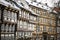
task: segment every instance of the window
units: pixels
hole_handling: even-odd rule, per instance
[[[40,18],[40,23],[43,23],[43,18]]]
[[[33,18],[33,16],[30,16],[31,21]]]
[[[6,40],[4,38],[4,34],[1,34],[1,40]]]
[[[41,18],[41,23],[44,23],[44,18]]]
[[[22,36],[22,32],[18,32],[18,36],[21,37]]]
[[[40,26],[40,32],[42,32],[43,26]]]
[[[4,18],[4,20],[7,20],[8,15],[6,14],[8,13],[7,10],[4,10],[3,14]]]
[[[28,11],[27,17],[29,20],[29,13]]]
[[[16,13],[13,12],[12,16],[13,14],[13,19],[12,17],[13,21],[14,22],[18,21],[16,20],[16,16],[17,18]]]
[[[21,3],[22,6],[25,6],[23,5],[25,4]]]
[[[22,16],[21,9],[19,12],[19,17],[21,17]]]
[[[37,8],[36,11],[37,14],[40,14],[40,9]]]
[[[12,18],[11,21],[14,22],[14,15],[13,17],[14,13],[15,12],[10,13],[12,14],[11,17]]]
[[[24,22],[20,21],[20,26],[19,24],[20,28],[23,28],[23,23]]]
[[[34,15],[34,21],[36,21],[36,17]]]
[[[28,26],[27,24],[28,28],[27,26],[28,30],[30,26],[28,22]]]
[[[26,12],[26,18],[29,19],[29,12]]]
[[[28,32],[25,32],[25,36],[28,36]]]
[[[11,14],[9,10],[7,14],[9,15],[7,15],[8,17],[9,22],[11,18],[10,19],[10,14]]]
[[[49,32],[52,32],[53,28],[52,30],[52,27],[49,27],[48,31],[49,29]]]
[[[27,18],[28,15],[27,10],[25,14],[26,20],[28,17]]]
[[[34,7],[32,9],[36,14],[36,8]]]
[[[30,20],[32,21],[36,21],[37,20],[35,16],[30,15]]]
[[[32,30],[34,30],[35,25],[33,23],[31,29]]]
[[[60,20],[58,20],[58,26],[60,24]]]
[[[8,23],[5,28],[6,28],[6,32],[8,32],[8,26],[9,28]]]
[[[57,40],[60,40],[60,34],[57,35]]]
[[[37,25],[36,32],[40,32],[40,27],[38,26]]]
[[[23,28],[22,24],[20,27],[19,25],[19,28]]]
[[[24,11],[24,18],[26,18],[26,11]]]
[[[60,19],[60,14],[59,17]]]
[[[1,26],[1,32],[4,32],[4,27],[5,27],[3,23]]]
[[[43,18],[43,23],[46,23],[46,18]]]
[[[28,29],[31,30],[32,28],[32,24],[30,22],[28,25]]]
[[[10,40],[14,40],[14,34],[1,34],[1,40],[7,40],[7,39]],[[4,39],[2,39],[2,38],[3,38]]]
[[[24,22],[23,27],[26,28],[27,28],[27,22]]]
[[[47,15],[46,12],[43,12],[43,15],[46,16]]]
[[[46,26],[43,26],[43,32],[46,32]]]
[[[14,19],[16,23],[17,21],[17,14],[15,12],[15,18]]]
[[[60,33],[60,27],[57,27],[57,33]]]
[[[21,19],[20,24],[21,26],[23,23]]]
[[[11,29],[11,25],[9,25],[9,32],[13,31]]]
[[[24,12],[22,8],[21,14],[22,12],[22,17],[24,17]]]
[[[16,31],[15,30],[15,26],[14,24],[11,28],[12,32]]]
[[[14,35],[15,34],[11,34],[11,40],[15,40]]]
[[[52,18],[55,18],[55,15],[54,14],[50,14],[51,19]]]
[[[49,23],[51,27],[52,24],[54,22],[50,19],[49,18],[48,25]]]

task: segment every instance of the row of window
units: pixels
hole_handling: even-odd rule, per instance
[[[29,19],[29,12],[25,11],[26,10],[21,9],[19,13],[19,17],[21,17]]]
[[[15,25],[3,24],[1,26],[1,32],[13,32],[14,34],[15,29]]]
[[[17,32],[17,36],[21,37],[28,36],[32,36],[32,33],[30,32]]]
[[[48,24],[55,25],[55,20],[44,18],[39,18],[39,22],[41,23]]]
[[[18,29],[21,28],[32,30],[34,30],[34,28],[36,25],[29,23],[25,21],[20,20],[19,22],[18,20]]]
[[[51,18],[55,18],[55,15],[47,12],[45,11],[41,11],[40,15],[43,16],[45,16]]]
[[[1,34],[1,40],[16,40],[14,38],[14,34]]]
[[[13,12],[5,10],[4,11],[3,13],[4,19],[5,20],[13,22],[17,22],[17,14]],[[28,13],[24,13],[27,11],[24,12],[20,14],[19,12],[19,16],[22,17],[26,18],[27,19],[34,21],[38,20],[37,19],[35,16],[29,15],[29,11]],[[22,9],[22,11],[23,11],[23,10]]]
[[[48,12],[38,8],[31,6],[30,5],[31,8],[35,13],[40,15],[41,16],[46,16],[51,18],[55,18],[55,15],[50,13],[48,13]]]
[[[52,35],[48,37],[48,40],[56,40],[54,35]]]
[[[19,15],[19,17],[21,17],[31,20],[36,21],[36,17],[32,15],[28,14],[31,13],[24,10],[20,10]]]
[[[41,26],[39,27],[38,25],[36,28],[36,32],[55,32],[56,31],[54,27],[53,27]]]
[[[3,12],[4,20],[10,21],[13,22],[17,22],[17,13],[12,12],[10,11],[4,10]]]
[[[40,14],[40,10],[41,9],[37,8],[30,6],[31,7],[31,11],[32,9],[36,14]]]

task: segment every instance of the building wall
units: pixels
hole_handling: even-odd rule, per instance
[[[18,14],[17,27],[17,39],[21,37],[27,36],[27,37],[30,36],[32,37],[32,33],[34,30],[35,25],[36,27],[36,23],[34,23],[36,20],[36,16],[32,15],[33,14],[29,11],[23,8],[20,8],[19,14]],[[21,36],[21,35],[22,35],[23,36]]]
[[[36,38],[36,33],[39,38],[40,39],[42,40],[43,37],[44,36],[44,33],[47,33],[49,40],[53,40],[53,38],[56,40],[55,38],[56,38],[56,15],[54,15],[53,13],[50,13],[47,11],[46,10],[30,5],[30,9],[37,14],[41,16],[37,16],[37,15],[31,13],[31,12],[23,8],[20,8],[20,10],[19,11],[14,9],[13,8],[5,7],[5,6],[3,6],[2,7],[0,6],[0,14],[1,16],[0,16],[0,23],[1,25],[0,26],[1,26],[1,37],[2,39],[1,40],[5,40],[5,39],[7,40],[7,39],[10,39],[10,40],[15,40],[15,37],[17,39],[21,37],[23,37],[27,35],[27,37],[30,36],[32,37],[32,36]],[[58,40],[60,38],[60,36],[58,36],[58,35],[60,35],[59,33],[60,33],[59,29],[60,30],[60,27],[57,27],[57,33],[59,34],[57,35]],[[23,2],[24,2],[24,0],[21,0],[21,2],[25,5]],[[15,5],[9,1],[12,4]],[[58,21],[58,24],[59,24],[59,21]],[[3,9],[1,10],[1,8]],[[19,1],[19,0],[18,0]],[[27,5],[27,4],[26,4]],[[26,7],[26,6],[25,6]],[[3,11],[2,11],[3,10]],[[3,13],[2,12],[3,12]],[[38,38],[37,39],[38,39]]]
[[[0,6],[1,10],[0,8],[1,12],[1,14],[0,12],[1,16],[0,20],[1,18],[0,22],[1,20],[0,25],[1,30],[0,33],[1,31],[0,35],[1,33],[0,37],[1,35],[1,40],[8,40],[6,39],[11,40],[15,40],[16,34],[16,29],[17,19],[17,15],[18,11],[12,8],[4,6],[5,5],[0,5],[1,7]]]
[[[60,14],[58,12],[57,19],[57,40],[60,40]]]
[[[40,15],[37,20],[40,20],[38,22],[38,26],[35,27],[35,30],[33,34],[35,37],[37,33],[37,35],[42,35],[43,38],[43,32],[47,32],[48,34],[49,36],[50,34],[49,38],[52,34],[55,38],[56,36],[55,37],[56,31],[56,15],[52,14],[54,13],[49,13],[49,12],[40,8],[30,5],[31,10],[35,12],[35,13]]]

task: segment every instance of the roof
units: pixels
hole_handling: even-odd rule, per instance
[[[60,8],[58,7],[59,8],[55,7],[56,8],[52,9],[58,12],[60,12]]]
[[[53,10],[51,8],[43,4],[35,3],[37,2],[29,2],[29,5],[31,5],[39,8],[49,11]]]
[[[8,5],[13,6],[11,4],[3,0],[0,0],[0,4],[4,5],[5,6],[10,6]]]
[[[19,8],[22,8],[30,12],[35,15],[40,16],[34,12],[30,9],[23,6],[19,3],[15,2],[21,7]]]
[[[15,6],[14,6],[10,3],[4,0],[0,0],[0,4],[4,5],[4,6],[12,8],[16,10],[16,9],[19,10],[19,8]]]
[[[58,9],[54,8],[54,9],[50,7],[49,7],[46,5],[41,3],[31,2],[26,1],[30,4],[27,5],[30,5],[41,9],[45,10],[49,12],[53,12],[53,13],[57,14],[57,10],[59,10],[59,7]]]

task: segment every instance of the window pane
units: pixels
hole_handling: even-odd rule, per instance
[[[9,22],[10,20],[10,14],[11,14],[9,10],[7,14],[9,15],[7,15],[8,17]]]
[[[1,34],[1,40],[6,40],[4,38],[4,34]]]
[[[46,26],[43,26],[43,32],[46,32]]]
[[[4,20],[7,20],[8,15],[6,14],[8,13],[7,10],[4,10],[3,15],[4,13],[3,17],[4,15]]]
[[[8,27],[9,27],[7,23],[6,25],[6,32],[8,32]]]
[[[15,19],[14,17],[16,23],[17,21],[17,14],[15,12]]]
[[[38,25],[36,29],[37,31],[35,32],[40,32],[40,27]]]
[[[12,11],[11,15],[12,14],[11,16],[12,20],[10,21],[14,22],[14,15],[13,17],[14,13]]]
[[[20,21],[20,25],[24,24],[22,23],[24,22]]]
[[[57,33],[60,33],[60,27],[57,27]]]
[[[4,30],[4,24],[2,24],[1,27],[1,32],[5,31]]]

